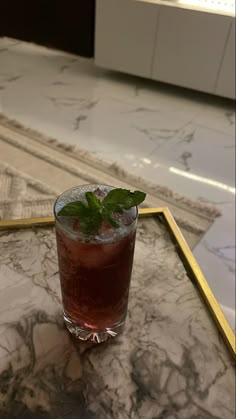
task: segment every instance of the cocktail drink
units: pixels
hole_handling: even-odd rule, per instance
[[[96,342],[101,342],[116,335],[122,331],[126,318],[135,244],[137,217],[137,206],[133,207],[120,213],[113,214],[115,222],[119,223],[119,227],[112,226],[107,220],[103,219],[96,233],[85,234],[82,228],[82,221],[78,215],[59,215],[62,208],[70,202],[85,201],[86,192],[93,192],[100,201],[114,188],[104,185],[83,185],[71,189],[63,193],[57,200],[54,206],[59,268],[65,322],[69,331],[77,337],[83,340],[90,340]]]

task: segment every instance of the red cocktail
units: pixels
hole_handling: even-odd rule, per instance
[[[59,267],[65,323],[70,332],[82,340],[89,340],[100,342],[111,336],[115,336],[122,330],[126,317],[135,243],[137,215],[137,208],[134,207],[116,216],[120,224],[119,228],[114,228],[108,222],[103,222],[97,234],[87,236],[81,232],[79,220],[77,217],[71,217],[57,216],[60,209],[69,202],[84,198],[85,192],[90,191],[96,191],[97,195],[103,196],[113,188],[101,185],[85,185],[68,190],[60,196],[55,204],[56,230]]]

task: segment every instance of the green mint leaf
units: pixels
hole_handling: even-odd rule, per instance
[[[138,191],[132,192],[126,189],[117,188],[119,189],[114,189],[109,192],[102,202],[109,210],[109,208],[114,212],[119,212],[124,209],[129,209],[140,204],[140,203],[144,201],[146,195],[144,192]]]
[[[126,189],[117,188],[115,189],[111,189],[113,190],[109,191],[105,198],[102,200],[103,204],[123,204],[124,200],[129,196],[130,192],[130,191]]]
[[[79,224],[81,229],[84,234],[96,234],[99,229],[101,226],[103,220],[102,216],[99,211],[95,210],[91,208],[87,207],[86,211],[82,214],[80,214],[79,220]]]
[[[110,191],[102,201],[96,196],[94,192],[86,192],[85,195],[87,202],[79,201],[72,202],[64,206],[58,213],[59,216],[78,216],[81,230],[85,234],[96,234],[100,228],[104,220],[108,221],[114,228],[119,228],[119,222],[113,218],[113,213],[123,213],[123,211],[138,205],[143,202],[146,196],[145,192],[137,191],[132,192],[126,189],[118,188]]]
[[[112,203],[108,203],[104,204],[103,202],[103,207],[106,208],[107,211],[111,213],[118,213],[122,214],[123,212],[123,208],[120,204]]]
[[[102,218],[110,223],[112,227],[117,228],[119,228],[119,222],[114,219],[111,215],[110,211],[105,207],[103,207],[102,212]]]
[[[129,209],[133,207],[133,206],[137,206],[142,203],[145,199],[146,195],[144,192],[138,191],[134,191],[133,194],[131,191],[129,195],[124,203],[124,207],[125,209]]]
[[[102,206],[101,202],[93,192],[86,192],[85,195],[86,199],[88,203],[89,208],[100,209]]]
[[[79,223],[81,230],[84,234],[93,234],[97,232],[101,226],[102,222],[102,216],[96,208],[90,207],[81,201],[76,201],[68,204],[63,207],[58,213],[59,216],[77,216],[79,219]]]
[[[64,206],[58,213],[58,216],[78,216],[85,205],[83,202],[79,201],[75,201],[70,203],[69,203]]]

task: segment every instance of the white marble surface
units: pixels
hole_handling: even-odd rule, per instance
[[[48,135],[71,144],[76,144],[109,161],[115,161],[127,169],[159,183],[170,187],[181,194],[212,203],[221,209],[222,215],[214,224],[194,251],[206,277],[233,328],[235,327],[235,250],[234,219],[235,197],[234,181],[235,127],[235,115],[233,103],[225,100],[167,86],[133,77],[111,73],[95,68],[92,61],[60,52],[4,38],[0,40],[0,112]]]

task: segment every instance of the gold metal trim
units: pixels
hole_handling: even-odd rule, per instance
[[[41,218],[28,218],[24,219],[6,220],[0,221],[0,231],[3,230],[19,229],[30,228],[40,226],[50,226],[54,225],[54,217],[43,217]]]
[[[184,238],[173,217],[171,213],[167,207],[163,211],[163,215],[167,223],[169,228],[178,244],[180,249],[185,263],[192,274],[196,284],[207,306],[209,311],[216,323],[219,330],[234,357],[236,354],[236,337],[232,329],[221,308],[208,284],[208,283],[201,270],[197,262]]]
[[[214,295],[209,286],[197,262],[183,236],[168,208],[139,208],[139,215],[141,217],[158,215],[163,217],[174,239],[179,247],[184,264],[188,269],[188,271],[192,276],[203,298],[205,303],[229,349],[234,357],[236,354],[236,337],[231,327]],[[42,218],[32,218],[26,219],[6,220],[0,221],[0,230],[19,229],[46,226],[54,226],[54,217],[44,217]]]
[[[17,229],[28,228],[42,226],[53,226],[55,221],[53,215],[48,217],[32,218],[22,219],[8,220],[4,220],[0,221],[0,230]],[[155,214],[162,213],[164,209],[165,208],[140,208],[139,211],[139,216],[151,216]]]

